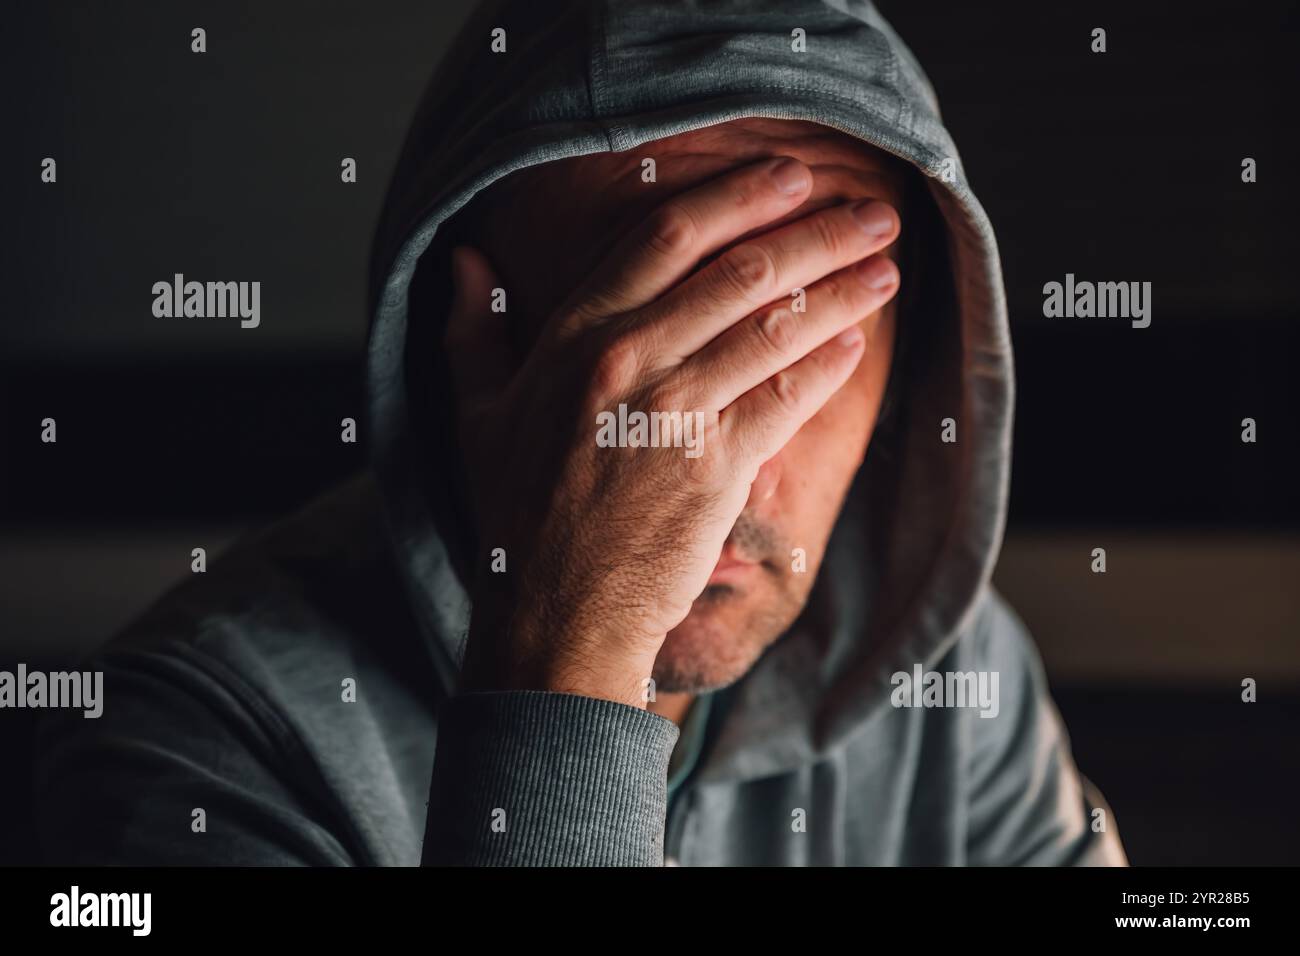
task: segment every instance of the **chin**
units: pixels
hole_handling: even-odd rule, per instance
[[[724,585],[709,585],[695,602],[688,617],[669,633],[656,659],[652,675],[659,693],[701,693],[719,689],[734,683],[750,670],[768,646],[777,640],[798,614],[802,601],[791,608],[774,593],[758,593]]]

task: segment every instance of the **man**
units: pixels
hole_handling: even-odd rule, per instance
[[[44,829],[54,861],[360,864],[1060,864],[1125,862],[1110,810],[1076,771],[1037,658],[1020,622],[988,585],[1004,520],[1013,391],[1006,319],[993,231],[967,187],[921,70],[885,23],[866,5],[612,2],[548,5],[544,24],[527,4],[485,7],[463,30],[413,125],[377,241],[369,377],[373,470],[235,549],[206,575],[173,591],[104,652],[106,712],[95,724],[55,718],[42,738]]]

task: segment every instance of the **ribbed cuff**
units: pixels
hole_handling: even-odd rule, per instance
[[[671,720],[626,704],[573,694],[538,691],[467,692],[447,700],[440,715],[422,858],[423,865],[477,865],[662,866],[668,764],[680,730]]]

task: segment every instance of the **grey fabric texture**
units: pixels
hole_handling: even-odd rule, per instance
[[[426,864],[491,864],[654,865],[662,862],[668,756],[678,735],[674,723],[616,702],[572,695],[524,691],[513,693],[468,693],[455,696],[441,714],[445,743],[437,750],[423,859]],[[493,818],[494,825],[485,839],[471,821]],[[538,760],[538,747],[546,745],[545,760]]]
[[[870,4],[849,2],[609,2],[492,3],[473,15],[435,75],[411,129],[376,239],[366,414],[373,468],[250,538],[165,597],[93,658],[106,671],[104,716],[95,722],[55,714],[43,724],[38,795],[51,862],[419,865],[424,864],[622,865],[833,864],[1124,864],[1111,809],[1076,769],[1037,654],[1022,623],[989,584],[1004,529],[1014,386],[1005,301],[994,230],[968,185],[929,84],[915,59]],[[455,688],[471,603],[452,563],[464,540],[445,516],[456,513],[454,477],[427,448],[426,408],[415,396],[438,384],[438,364],[411,360],[417,332],[434,342],[441,315],[411,314],[412,277],[441,227],[481,190],[516,169],[592,152],[631,150],[660,137],[751,115],[821,122],[910,163],[939,229],[925,246],[928,299],[912,320],[921,344],[902,384],[899,419],[888,449],[873,444],[849,494],[805,613],[747,674],[714,701],[705,748],[668,809],[664,780],[679,730],[668,720],[634,707],[572,695],[525,691],[457,695]],[[892,674],[925,670],[1000,674],[1000,708],[993,718],[971,709],[892,706]],[[490,30],[507,29],[508,53],[491,53]],[[944,418],[955,420],[958,442],[937,441]],[[192,832],[193,809],[206,809],[207,832]],[[806,31],[806,52],[792,51],[793,30]],[[345,680],[355,680],[355,701],[340,699]]]

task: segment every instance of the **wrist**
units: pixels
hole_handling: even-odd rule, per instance
[[[661,639],[653,648],[636,652],[632,641],[612,639],[602,644],[574,631],[547,635],[543,642],[512,640],[497,628],[472,623],[458,685],[460,692],[530,690],[573,694],[610,700],[645,709],[650,696],[650,676]],[[619,649],[614,655],[607,651],[610,647]]]

